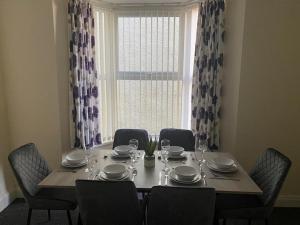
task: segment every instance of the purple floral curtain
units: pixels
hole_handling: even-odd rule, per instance
[[[225,4],[224,0],[206,0],[200,4],[198,19],[196,44],[195,49],[194,69],[193,73],[192,96],[192,117],[191,126],[196,137],[202,140],[207,140],[209,149],[219,149],[219,124],[221,100],[221,85],[223,66],[223,48],[225,31],[224,30],[224,16]]]
[[[95,66],[95,48],[94,25],[94,20],[91,6],[89,2],[82,0],[69,0],[68,5],[69,42],[70,86],[70,105],[73,118],[73,131],[74,137],[72,141],[73,147],[80,148],[91,148],[96,145],[101,144],[101,136],[99,130],[99,118],[98,98],[99,92],[97,82],[97,74]]]

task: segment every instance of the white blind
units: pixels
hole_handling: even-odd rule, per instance
[[[191,31],[193,11],[160,10],[124,11],[118,11],[98,9],[95,14],[96,22],[96,48],[97,64],[101,89],[100,125],[103,142],[111,141],[116,128],[142,128],[153,134],[158,134],[162,128],[170,127],[181,128],[184,123],[189,124],[184,114],[189,113],[188,104],[189,100],[189,94],[191,83],[190,74],[191,56]]]

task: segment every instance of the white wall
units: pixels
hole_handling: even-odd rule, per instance
[[[66,132],[68,124],[67,120],[66,109],[68,102],[65,102],[67,98],[68,78],[67,74],[63,74],[62,65],[64,56],[55,51],[61,47],[62,41],[54,36],[53,4],[51,0],[28,0],[24,1],[18,0],[5,0],[0,2],[0,25],[1,35],[0,43],[1,67],[3,82],[1,82],[0,93],[2,99],[2,91],[6,97],[5,107],[1,98],[1,110],[0,114],[1,122],[8,119],[3,114],[3,107],[7,113],[9,121],[0,133],[1,135],[0,143],[7,152],[24,144],[30,142],[35,142],[41,153],[47,160],[51,167],[56,167],[60,161],[61,152],[67,145],[69,134]],[[1,151],[0,167],[4,166],[7,160],[7,154]],[[1,199],[1,190],[4,188],[1,181],[3,178],[0,171],[0,199]],[[9,145],[1,139],[10,139]],[[64,43],[66,53],[68,46]],[[11,168],[6,168],[8,174]],[[63,26],[67,26],[65,20]],[[61,0],[59,4],[64,3]]]
[[[241,58],[237,55],[231,55],[227,60],[233,62],[236,71],[230,70],[226,71],[224,78],[229,77],[230,81],[224,83],[225,94],[224,103],[232,102],[224,105],[223,124],[222,130],[223,150],[233,152],[244,167],[250,169],[261,152],[268,147],[273,147],[278,149],[292,160],[293,164],[282,191],[282,198],[291,201],[300,206],[300,184],[298,180],[300,165],[299,139],[300,135],[300,69],[299,65],[300,53],[300,31],[299,27],[300,15],[300,1],[294,0],[247,0],[244,17],[244,29],[240,24],[238,15],[242,12],[235,8],[235,13],[228,14],[229,31],[244,30],[242,46],[238,40],[232,47],[231,52],[241,52]],[[229,1],[237,6],[243,4],[238,0]],[[238,92],[231,86],[238,84],[239,90]],[[228,135],[233,141],[228,144]],[[235,124],[228,125],[232,120]],[[234,104],[234,108],[229,104]],[[230,136],[231,132],[235,135]]]
[[[300,53],[300,31],[299,27],[300,15],[300,2],[293,0],[278,0],[266,1],[252,0],[247,2],[245,18],[245,27],[242,66],[240,82],[239,106],[237,134],[237,143],[236,147],[239,157],[246,166],[249,167],[257,154],[267,147],[270,146],[277,148],[285,154],[294,162],[283,190],[283,194],[300,195],[300,183],[297,182],[300,169],[300,153],[299,148],[300,126],[300,69],[299,65]]]
[[[6,206],[13,197],[15,190],[15,186],[14,181],[12,178],[12,173],[9,166],[7,158],[10,147],[9,142],[8,123],[8,119],[6,107],[6,104],[4,96],[4,87],[3,78],[1,70],[0,71],[0,211],[6,207]]]
[[[7,155],[11,150],[29,142],[36,143],[41,153],[49,163],[52,168],[57,167],[60,162],[62,154],[70,150],[69,116],[68,97],[68,52],[67,19],[67,0],[4,0],[0,2],[0,28],[1,32],[0,39],[0,57],[1,69],[3,80],[1,83],[0,91],[6,95],[5,102],[0,99],[1,107],[5,109],[9,123],[5,123],[5,129],[1,127],[0,146],[5,144],[6,153],[1,152],[0,168],[7,162]],[[4,179],[0,170],[0,202],[2,197],[1,190],[6,187],[1,184],[1,179]],[[6,175],[5,182],[15,181],[13,178],[8,179]],[[2,111],[0,112],[1,124],[4,117]],[[10,139],[6,142],[2,141],[4,136]],[[10,168],[6,167],[5,172],[10,174]],[[16,185],[11,185],[14,187],[8,192],[14,192]]]
[[[61,151],[61,132],[59,98],[59,89],[56,62],[56,50],[54,34],[52,2],[48,0],[43,1],[35,0],[20,1],[16,0],[9,0],[2,2],[1,13],[1,43],[3,60],[2,61],[5,84],[7,107],[8,114],[10,119],[9,127],[10,133],[11,147],[15,148],[25,143],[30,142],[36,143],[41,152],[50,163],[51,166],[55,166],[59,161],[59,154]],[[7,18],[9,18],[9,23],[6,22]]]
[[[237,122],[238,113],[239,91],[242,56],[244,32],[244,22],[246,4],[246,0],[226,0],[226,32],[225,41],[226,43],[224,51],[224,71],[222,93],[222,102],[221,125],[220,137],[221,139],[221,150],[233,153],[234,154],[236,149],[235,148]]]
[[[69,151],[71,145],[70,138],[69,102],[69,75],[68,77],[69,72],[68,67],[69,63],[68,40],[68,28],[67,23],[68,19],[67,10],[67,0],[52,0],[53,11],[54,31],[55,50],[56,54],[55,57],[56,61],[57,75],[58,95],[59,113],[59,121],[61,133],[61,153],[65,153]]]

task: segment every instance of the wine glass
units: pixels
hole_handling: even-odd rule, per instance
[[[93,179],[95,176],[97,164],[97,159],[93,158],[90,158],[89,161],[88,166],[87,164],[88,172],[89,172],[88,179]]]
[[[85,172],[88,173],[89,173],[91,169],[90,168],[91,164],[90,166],[91,160],[90,161],[91,156],[91,152],[92,154],[91,149],[86,149],[85,145],[84,147],[84,151],[87,164],[86,169],[85,167]]]
[[[130,139],[129,142],[129,146],[133,149],[129,152],[131,160],[131,165],[129,167],[130,169],[135,170],[136,169],[134,165],[136,158],[135,160],[137,150],[138,148],[138,140],[136,139]]]
[[[170,147],[170,140],[167,139],[163,139],[161,142],[161,153],[162,161],[164,162],[164,166],[163,171],[166,172],[170,169],[167,166],[168,159],[168,155]]]
[[[200,170],[201,174],[202,172],[203,165],[205,162],[204,153],[206,152],[208,147],[207,148],[208,144],[206,139],[203,139],[199,138],[196,143],[195,155],[197,160],[199,162]]]

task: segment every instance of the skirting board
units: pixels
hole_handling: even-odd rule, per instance
[[[12,194],[7,192],[8,193],[3,193],[0,197],[0,212],[4,210],[15,198],[15,196],[13,192]]]
[[[18,188],[17,190],[13,191],[10,193],[6,192],[8,193],[2,193],[4,194],[0,195],[0,212],[4,210],[7,206],[17,198],[23,197],[23,196]]]
[[[275,206],[280,207],[300,207],[300,195],[280,195],[277,200]]]

